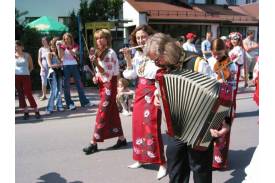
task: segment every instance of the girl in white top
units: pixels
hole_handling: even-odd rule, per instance
[[[247,65],[243,63],[245,62],[244,58],[244,50],[242,44],[242,35],[238,32],[231,32],[229,36],[231,42],[231,46],[232,48],[229,52],[228,54],[231,60],[232,61],[236,64],[238,69],[237,68],[236,84],[236,88],[234,91],[233,97],[233,101],[236,101],[236,97],[238,89],[239,79],[240,79],[241,71],[242,69],[246,70],[245,69],[243,66]],[[236,107],[236,103],[234,103],[234,111],[233,116],[235,116]],[[245,79],[245,86],[247,85],[246,78]],[[243,72],[246,73],[246,71]]]
[[[77,89],[81,106],[83,107],[90,106],[92,105],[88,99],[87,98],[84,91],[83,85],[81,81],[80,75],[77,62],[78,58],[77,53],[78,55],[78,45],[74,43],[73,35],[69,33],[65,33],[63,36],[63,42],[58,52],[63,66],[63,71],[64,75],[63,80],[64,78],[64,92],[65,100],[67,107],[71,110],[75,110],[76,108],[74,102],[71,98],[70,89],[70,81],[71,75],[74,79]]]
[[[47,83],[48,67],[47,60],[48,54],[50,51],[48,42],[47,37],[43,37],[41,41],[43,46],[39,49],[38,54],[38,63],[41,69],[40,70],[41,81],[42,89],[42,97],[41,95],[40,100],[45,100],[46,98]]]

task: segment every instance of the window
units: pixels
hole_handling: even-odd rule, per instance
[[[228,5],[236,5],[236,0],[227,0]]]
[[[215,4],[215,0],[206,0],[206,4],[210,4],[211,5]]]

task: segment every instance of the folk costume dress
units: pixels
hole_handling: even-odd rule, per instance
[[[234,109],[236,112],[236,97],[238,89],[240,77],[241,75],[241,71],[242,67],[244,67],[246,67],[244,57],[245,59],[244,50],[241,46],[236,46],[231,50],[230,50],[228,54],[229,54],[230,59],[236,64],[238,68],[237,72],[236,81],[236,90],[234,90],[233,100],[234,104]],[[244,68],[244,73],[246,72],[246,69]],[[247,75],[245,74],[244,74],[244,76]],[[246,78],[245,79],[246,81]]]
[[[230,139],[231,126],[233,121],[233,113],[232,115],[233,106],[232,106],[228,117],[226,117],[225,122],[226,123],[230,126],[230,128],[228,132],[222,136],[214,139],[213,159],[212,167],[216,169],[222,169],[227,168],[228,162],[228,154]],[[238,68],[238,67],[233,61],[228,67],[230,72],[230,76],[229,77],[226,81],[232,87],[233,91],[233,96],[237,88],[236,87],[236,80]],[[214,57],[212,57],[208,59],[210,66],[213,72],[212,77],[216,78],[217,80],[217,75],[214,71],[214,66],[217,61]],[[233,97],[232,95],[232,100],[234,100]]]
[[[253,72],[253,78],[255,85],[256,88],[253,96],[253,100],[255,101],[258,106],[259,106],[259,63],[258,59],[259,61],[258,57],[259,58],[258,56],[256,62]]]
[[[135,92],[135,97],[133,107],[132,129],[133,143],[133,159],[141,163],[145,163],[164,164],[165,162],[163,146],[161,135],[161,112],[159,108],[155,106],[153,102],[155,97],[154,93],[156,89],[155,84],[155,78],[158,68],[153,61],[143,55],[141,51],[136,51],[132,64],[133,64],[133,69],[126,69],[123,73],[124,77],[128,79],[134,79],[138,78],[138,83]]]
[[[116,53],[110,47],[103,59],[98,62],[100,66],[105,70],[104,74],[100,73],[96,67],[97,72],[96,77],[98,84],[99,88],[100,102],[98,107],[98,111],[96,116],[96,120],[95,129],[92,137],[94,142],[102,142],[106,139],[116,137],[123,136],[123,132],[116,102],[117,88],[117,76],[119,73],[119,65]]]

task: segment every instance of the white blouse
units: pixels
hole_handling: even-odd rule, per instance
[[[143,55],[143,53],[139,51],[136,51],[134,56],[132,60],[132,66],[134,66],[130,69],[127,68],[123,73],[123,76],[127,79],[135,79],[138,77],[143,77],[147,79],[155,79],[156,73],[160,68],[157,66],[156,66],[154,61]]]
[[[114,50],[110,48],[108,52],[102,60],[98,62],[100,66],[104,69],[105,72],[102,75],[99,71],[97,67],[96,68],[97,74],[96,72],[96,77],[101,79],[104,83],[106,82],[110,82],[113,76],[118,76],[119,74],[119,64],[117,56]]]
[[[239,46],[235,46],[232,50],[229,51],[229,56],[230,58],[233,62],[238,64],[241,65],[244,63],[244,50],[243,48]]]

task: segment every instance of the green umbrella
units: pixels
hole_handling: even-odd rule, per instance
[[[27,24],[26,27],[34,28],[38,31],[42,33],[59,32],[66,32],[68,31],[68,27],[54,19],[54,18],[46,16],[43,16]]]

